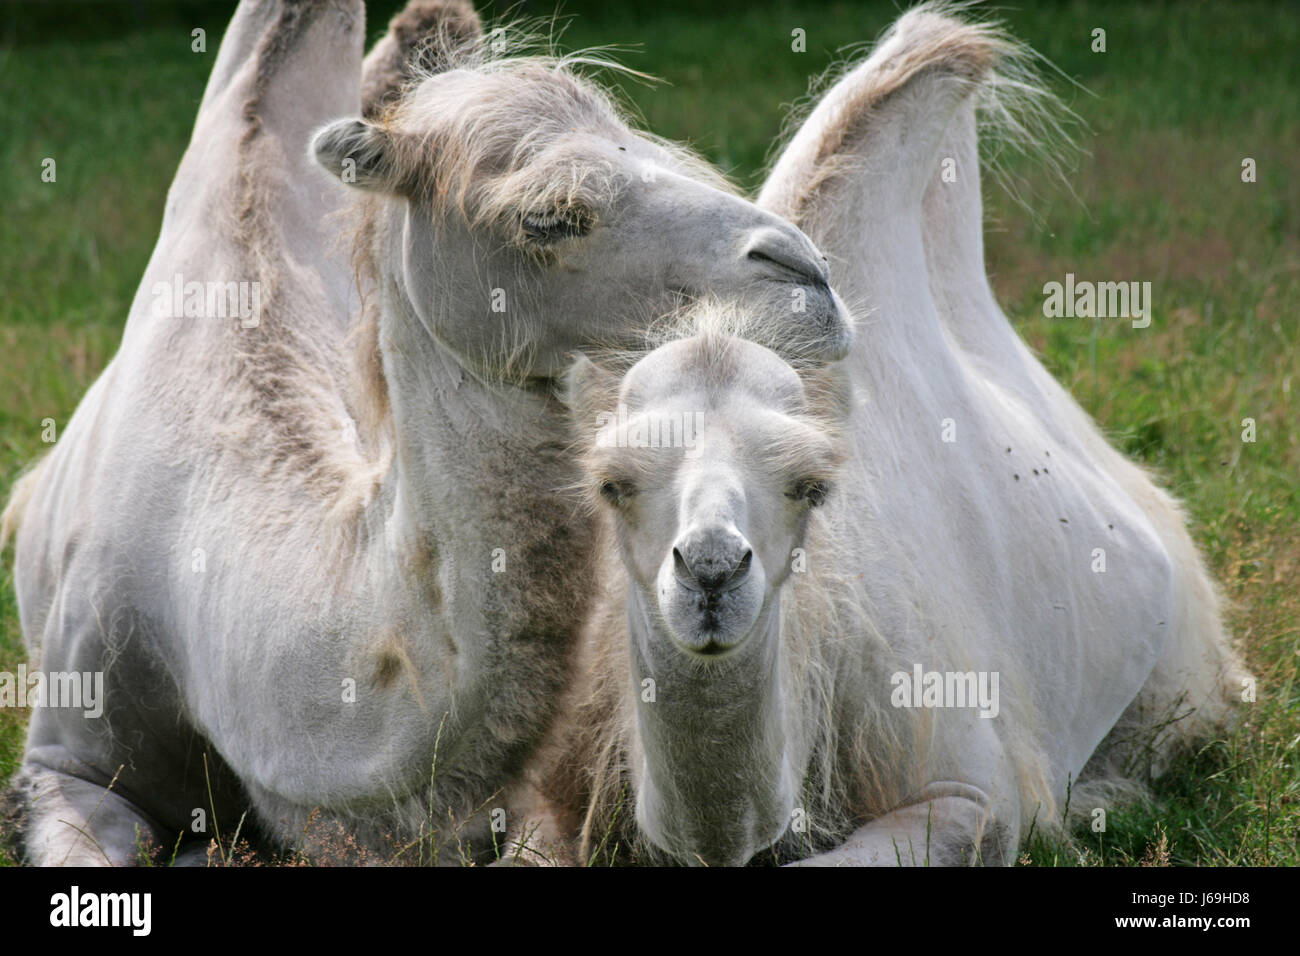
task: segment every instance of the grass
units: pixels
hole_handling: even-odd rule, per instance
[[[1034,835],[1021,861],[1037,865],[1290,864],[1300,863],[1300,535],[1300,416],[1293,393],[1300,389],[1300,86],[1300,13],[1284,3],[1187,4],[1075,2],[1000,11],[1011,28],[1081,85],[1055,84],[1089,126],[1083,158],[1064,189],[1038,167],[1010,159],[1007,172],[1031,199],[1028,212],[996,189],[987,191],[987,254],[996,292],[1023,337],[1126,452],[1155,469],[1186,503],[1193,531],[1232,604],[1230,622],[1260,683],[1237,731],[1181,762],[1155,786],[1153,803],[1109,808],[1104,833],[1083,824],[1070,844]],[[43,419],[62,425],[116,348],[127,310],[157,234],[165,193],[186,141],[229,7],[189,3],[167,10],[120,5],[12,11],[0,25],[0,98],[7,119],[0,154],[7,184],[0,250],[0,493],[42,449]],[[648,128],[691,143],[748,188],[754,188],[785,114],[841,46],[874,37],[897,13],[892,3],[733,3],[704,14],[678,3],[607,5],[566,3],[574,17],[564,45],[628,44],[620,59],[669,81],[657,87],[622,84]],[[1071,272],[1080,278],[1151,281],[1154,300],[1153,324],[1141,331],[1114,320],[1044,319],[1042,285]],[[23,658],[8,550],[0,559],[0,670],[12,671]],[[20,760],[26,712],[0,708],[0,782]],[[190,29],[208,29],[208,53],[190,52]],[[1090,51],[1092,29],[1107,30],[1107,53]],[[1256,160],[1257,182],[1241,182],[1242,158]],[[793,29],[806,30],[807,53],[790,51]],[[371,34],[380,33],[388,11],[372,4]],[[1240,440],[1245,418],[1256,421],[1257,441]],[[56,160],[56,182],[40,179],[46,157]]]

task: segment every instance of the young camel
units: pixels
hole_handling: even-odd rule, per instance
[[[632,130],[574,59],[492,58],[481,41],[437,58],[444,72],[420,77],[375,123],[361,118],[361,3],[242,2],[223,41],[120,350],[88,393],[47,458],[17,486],[3,525],[17,529],[15,588],[33,669],[104,674],[103,718],[68,709],[36,708],[14,790],[25,807],[25,858],[39,864],[133,863],[143,842],[196,838],[187,860],[201,860],[214,823],[228,836],[251,804],[254,827],[274,843],[326,854],[340,838],[371,859],[404,845],[406,861],[491,853],[491,801],[513,777],[550,720],[589,598],[585,585],[593,522],[574,514],[562,490],[577,478],[564,417],[550,385],[573,350],[629,341],[667,305],[711,289],[790,316],[791,337],[824,357],[845,353],[851,333],[820,254],[796,228],[734,195],[710,169],[677,148]],[[239,316],[190,297],[190,284],[248,283]],[[351,210],[362,301],[334,241],[336,212]],[[177,275],[185,314],[172,314]]]
[[[963,24],[930,8],[905,15],[870,57],[829,91],[779,160],[759,202],[792,217],[831,253],[833,278],[866,317],[850,356],[832,370],[796,365],[714,328],[771,344],[773,321],[743,308],[730,317],[705,310],[693,320],[707,331],[661,346],[619,378],[579,360],[568,391],[594,499],[604,503],[607,574],[566,709],[575,715],[540,752],[514,799],[543,825],[517,834],[520,842],[568,861],[587,861],[612,845],[643,845],[650,858],[739,865],[770,849],[771,859],[826,864],[1009,863],[1027,829],[1057,826],[1062,808],[1160,770],[1178,749],[1224,726],[1245,673],[1220,621],[1215,590],[1172,499],[1105,442],[1096,427],[1024,347],[992,300],[982,268],[975,99],[998,81],[993,62],[1017,50],[989,26]],[[640,447],[620,434],[656,434],[663,422],[703,421],[689,448]],[[942,158],[955,157],[966,176],[951,188],[939,178]],[[930,695],[934,673],[952,699]]]

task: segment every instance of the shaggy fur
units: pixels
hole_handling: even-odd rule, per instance
[[[740,199],[696,159],[627,127],[595,84],[578,73],[585,59],[499,56],[471,40],[420,74],[378,124],[360,119],[362,17],[359,3],[242,3],[227,31],[119,350],[39,468],[20,484],[3,522],[17,531],[15,586],[32,666],[105,674],[104,718],[45,707],[34,712],[15,789],[27,804],[26,855],[33,863],[132,863],[140,837],[170,846],[202,807],[230,834],[246,808],[271,841],[330,859],[472,860],[491,853],[490,812],[554,714],[585,608],[592,529],[566,494],[577,474],[551,381],[573,350],[632,339],[671,303],[712,288],[760,307],[806,295],[807,342],[842,353],[848,320],[811,242],[786,222]],[[160,314],[175,275],[187,282],[257,283],[263,308],[255,320]],[[356,275],[335,240],[339,221],[359,222]],[[581,201],[583,227],[565,217]]]
[[[361,90],[363,116],[376,119],[389,106],[398,100],[403,89],[419,75],[441,72],[455,49],[482,38],[482,25],[478,14],[466,0],[413,0],[391,20],[387,34],[368,53],[363,64]]]
[[[1022,51],[990,24],[963,24],[932,3],[902,17],[865,62],[848,71],[823,98],[777,162],[759,203],[793,216],[829,255],[836,285],[863,315],[857,343],[840,370],[854,383],[850,407],[809,396],[842,444],[846,460],[831,500],[805,532],[809,571],[786,582],[780,617],[786,738],[801,760],[805,831],[778,837],[771,858],[822,863],[1009,862],[1028,828],[1059,828],[1066,798],[1081,813],[1159,771],[1179,749],[1223,728],[1245,672],[1221,621],[1216,591],[1174,501],[1120,454],[1020,342],[988,291],[982,254],[976,111],[1013,137],[1052,126],[1050,98],[1032,80]],[[627,601],[632,582],[615,563],[640,536],[662,533],[655,525],[618,534],[607,507],[601,601],[581,643],[580,676],[562,708],[574,717],[557,728],[526,776],[517,801],[543,823],[522,852],[588,861],[620,843],[656,857],[632,816],[648,757],[637,721],[637,661],[629,652]],[[1001,680],[1001,713],[990,721],[951,711],[891,707],[890,676],[920,663],[927,670],[997,672]],[[630,362],[621,359],[604,376],[585,370],[573,404],[580,445],[591,447],[593,410],[627,398],[617,387]],[[739,386],[713,335],[705,335],[696,377],[683,383],[718,400]],[[657,757],[676,762],[679,786],[717,774],[728,753],[692,765],[684,748]],[[728,826],[708,800],[675,808],[706,835]],[[746,334],[745,320],[705,312],[689,320]],[[683,746],[710,732],[704,715],[679,731]],[[958,183],[938,178],[943,157],[957,157]],[[662,847],[687,863],[710,851],[679,846]],[[752,773],[735,784],[760,791],[775,784]],[[1108,552],[1108,573],[1091,571],[1095,546]],[[1031,119],[1018,118],[1008,99],[1028,104]],[[771,321],[757,316],[759,342],[769,338]],[[943,443],[940,428],[951,422],[957,441]],[[1009,55],[1008,73],[993,71]]]

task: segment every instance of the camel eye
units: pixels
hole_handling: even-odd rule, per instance
[[[829,483],[823,479],[810,478],[797,481],[785,495],[793,500],[805,503],[812,507],[817,507],[823,504],[830,491]]]
[[[600,484],[599,491],[601,498],[611,505],[618,506],[625,503],[636,494],[635,488],[630,482],[607,479]]]
[[[544,245],[562,240],[586,235],[591,230],[593,217],[584,211],[576,208],[567,208],[525,213],[522,219],[522,234],[530,241]]]

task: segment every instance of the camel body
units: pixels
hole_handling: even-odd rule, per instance
[[[587,602],[582,585],[592,532],[564,492],[577,475],[550,378],[571,349],[629,337],[678,298],[716,287],[759,303],[806,296],[807,341],[842,353],[850,331],[814,246],[790,224],[742,199],[684,150],[630,131],[601,92],[556,59],[492,60],[485,42],[423,74],[364,82],[384,102],[361,104],[363,16],[359,2],[286,2],[242,3],[224,39],[119,351],[83,400],[53,451],[17,488],[5,522],[17,524],[16,590],[30,657],[44,671],[104,672],[106,705],[102,720],[50,708],[35,711],[15,789],[26,806],[25,853],[34,863],[115,864],[137,860],[140,844],[190,833],[198,860],[216,828],[230,835],[251,803],[259,832],[327,859],[463,860],[492,854],[491,811],[552,716]],[[244,314],[173,315],[174,302],[231,283],[246,293]],[[358,229],[356,269],[338,237]],[[391,37],[376,52],[377,69],[394,62]],[[215,826],[192,831],[197,809]],[[389,92],[414,87],[395,105]]]

